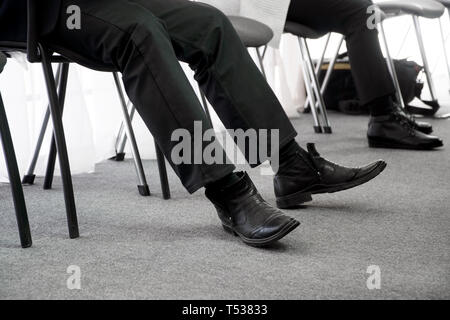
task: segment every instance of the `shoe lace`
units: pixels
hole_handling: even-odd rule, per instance
[[[394,112],[393,115],[394,119],[401,125],[406,129],[411,136],[415,136],[416,134],[416,130],[415,126],[416,124],[415,119],[411,116],[406,115],[408,114],[403,114],[399,112]]]
[[[410,124],[417,127],[418,125],[416,121],[416,117],[410,113],[405,109],[400,106],[399,104],[395,104],[396,113],[405,118],[410,122]]]

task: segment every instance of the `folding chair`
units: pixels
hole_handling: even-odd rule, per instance
[[[27,58],[30,63],[42,63],[49,101],[49,112],[52,119],[54,132],[48,169],[47,167],[47,173],[53,174],[54,166],[54,160],[51,158],[58,155],[61,172],[69,232],[70,238],[79,238],[79,231],[72,180],[62,119],[62,113],[64,104],[69,68],[70,63],[74,63],[72,59],[80,61],[82,65],[94,70],[106,72],[113,72],[116,83],[118,79],[115,67],[100,62],[88,61],[74,53],[61,48],[48,45],[41,42],[36,32],[40,28],[37,28],[38,22],[36,12],[39,0],[28,0],[28,34],[26,43],[8,42],[0,42],[0,52],[7,52],[18,51],[27,53]],[[160,176],[163,181],[162,187],[165,198],[171,197],[168,188],[167,175],[165,174]],[[52,63],[61,63],[59,75],[59,90],[58,90],[52,66]],[[124,103],[123,92],[119,92],[123,109],[124,117],[128,119],[128,111]],[[25,182],[32,182],[33,178],[32,168],[27,174],[24,179]],[[127,125],[127,134],[132,140],[133,138],[131,123],[126,121]],[[166,172],[165,161],[159,158],[160,172]],[[139,190],[146,192],[148,186],[144,185]],[[44,137],[40,135],[37,151],[40,148],[40,140]],[[51,179],[47,178],[50,187],[51,185]],[[135,159],[139,159],[137,151]],[[34,167],[35,163],[33,164],[29,167]],[[157,153],[161,157],[162,153]],[[54,54],[58,52],[61,54]]]
[[[32,241],[24,196],[17,164],[16,157],[7,118],[2,99],[1,92],[0,95],[0,136],[8,172],[10,183],[16,214],[19,231],[20,241],[23,248],[27,248],[32,246]],[[6,56],[0,51],[0,74],[1,74],[7,61]]]
[[[375,4],[383,11],[387,18],[397,17],[404,15],[410,15],[413,21],[420,52],[424,66],[424,69],[432,101],[423,101],[432,108],[426,113],[414,108],[409,110],[413,112],[419,112],[425,115],[433,116],[440,108],[427,56],[423,40],[419,18],[438,19],[445,13],[445,7],[438,2],[431,0],[392,0],[388,1],[378,2]],[[390,55],[383,25],[384,21],[381,21],[380,26],[380,30],[386,49],[390,70],[393,76],[399,100],[403,108],[407,108],[406,107],[401,96],[401,91],[397,78],[392,58]]]

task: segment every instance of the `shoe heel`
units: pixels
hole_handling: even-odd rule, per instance
[[[408,149],[407,145],[403,145],[394,141],[388,139],[368,137],[368,143],[370,148],[383,148],[388,149],[392,148],[399,149]]]
[[[386,147],[386,143],[385,143],[381,140],[376,139],[372,138],[368,138],[368,143],[370,148],[384,148]]]
[[[312,194],[310,193],[297,193],[299,194],[295,194],[285,197],[281,197],[276,199],[277,207],[280,209],[290,209],[295,208],[305,203],[312,201]]]
[[[238,236],[237,234],[232,228],[225,225],[222,225],[224,230],[228,233],[229,233],[237,237]]]

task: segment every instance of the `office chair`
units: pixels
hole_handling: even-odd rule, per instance
[[[307,95],[306,108],[309,104],[314,123],[314,132],[321,133],[331,134],[332,130],[323,96],[330,79],[332,71],[333,70],[341,47],[344,39],[341,35],[339,39],[337,49],[331,61],[321,87],[318,78],[318,76],[322,66],[331,35],[331,33],[319,32],[307,26],[291,21],[286,21],[284,33],[289,33],[297,37],[298,39],[302,61],[302,69]],[[328,34],[322,55],[315,67],[314,65],[307,42],[308,39],[317,39],[321,38]],[[322,119],[319,118],[319,113]]]
[[[239,16],[228,16],[244,45],[249,49],[253,49],[258,57],[259,67],[265,79],[267,79],[263,62],[267,47],[268,44],[273,37],[273,31],[266,25],[252,19]],[[123,123],[120,129],[116,145],[117,155],[116,160],[120,161],[123,160],[126,143],[127,139],[123,131]],[[208,120],[212,126],[212,120],[209,109],[207,100],[201,88],[199,87],[201,102]],[[130,118],[132,122],[136,109],[132,104],[130,107]]]
[[[445,8],[442,4],[433,0],[388,0],[390,1],[376,2],[376,5],[383,11],[386,16],[386,19],[405,15],[410,15],[413,21],[422,60],[424,65],[424,69],[432,101],[423,101],[432,108],[427,112],[414,108],[408,108],[412,113],[418,112],[424,115],[434,116],[440,107],[437,97],[429,63],[427,57],[422,35],[419,17],[431,19],[438,19],[444,14]],[[398,81],[394,81],[396,86],[397,93],[400,102],[403,108],[407,108],[407,107],[401,97],[401,90]],[[398,78],[397,77],[391,56],[387,50],[389,56],[388,58],[390,70],[394,78]],[[381,20],[380,27],[380,31],[384,40],[386,48],[388,47],[383,24],[385,22]]]
[[[450,62],[448,57],[448,53],[447,49],[445,36],[441,18],[439,20],[440,30],[442,43],[443,47],[444,55],[447,67],[448,74],[450,80]],[[441,3],[447,10],[447,12],[449,15],[450,18],[450,0],[435,0]]]
[[[0,136],[9,177],[12,194],[15,208],[16,216],[19,232],[20,241],[23,248],[27,248],[32,246],[32,241],[26,206],[18,169],[16,157],[7,118],[1,94],[0,92]],[[6,56],[0,51],[0,74],[1,74],[7,61]]]
[[[68,157],[64,131],[62,120],[62,112],[64,104],[69,68],[69,64],[74,62],[71,58],[78,61],[84,66],[94,70],[106,72],[117,72],[116,68],[100,62],[86,60],[72,52],[45,44],[40,41],[37,32],[38,18],[36,12],[38,4],[38,0],[27,0],[28,12],[28,31],[26,43],[0,42],[0,51],[5,52],[17,51],[26,52],[29,63],[40,63],[43,69],[49,100],[50,115],[52,120],[54,133],[52,143],[54,150],[53,154],[58,155],[61,172],[69,233],[70,239],[79,238],[79,229],[70,166]],[[59,63],[61,66],[59,77],[59,91],[53,72],[52,63]],[[131,139],[132,134],[131,127],[128,127],[127,132]],[[160,169],[165,171],[165,163],[164,161],[159,161],[159,164],[164,164]],[[122,107],[124,107],[124,116],[129,113],[122,102]],[[168,188],[167,179],[161,187]],[[51,166],[47,171],[53,172],[54,167]],[[117,74],[113,77],[117,80]],[[164,193],[169,194],[167,189]],[[165,176],[160,179],[168,178]],[[61,54],[54,54],[58,52]]]

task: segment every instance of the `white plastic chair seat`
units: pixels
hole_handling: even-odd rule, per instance
[[[376,2],[376,5],[384,12],[389,16],[410,15],[433,19],[441,17],[444,13],[445,9],[444,5],[440,3],[435,1],[425,0],[390,0],[388,1]],[[450,3],[450,1],[446,0],[447,3]]]

